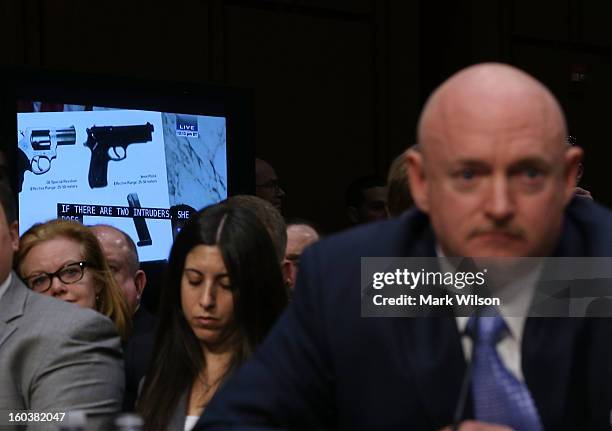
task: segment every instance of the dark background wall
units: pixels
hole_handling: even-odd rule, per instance
[[[449,2],[383,0],[200,0],[157,3],[140,1],[4,0],[0,3],[0,63],[29,65],[54,69],[186,81],[201,81],[248,88],[253,90],[256,152],[275,166],[287,193],[284,213],[314,219],[328,231],[344,227],[344,188],[354,178],[369,171],[385,174],[390,161],[414,140],[415,125],[421,105],[431,90],[449,75],[466,65],[485,60],[506,61],[525,69],[546,83],[563,103],[571,130],[586,151],[584,186],[592,191],[596,199],[612,207],[612,192],[607,185],[610,148],[607,129],[612,70],[612,2],[579,0],[498,1],[476,0]]]

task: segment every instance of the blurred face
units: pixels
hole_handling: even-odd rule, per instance
[[[418,195],[417,205],[428,213],[439,244],[447,256],[546,256],[553,250],[561,231],[564,209],[573,192],[577,164],[580,158],[580,149],[566,149],[563,142],[564,128],[550,112],[551,107],[533,100],[529,103],[512,104],[513,99],[489,105],[486,100],[480,105],[477,100],[463,106],[454,105],[452,111],[441,108],[439,113],[428,120],[421,130],[424,154],[411,152],[408,157],[410,181],[416,181],[412,191]]]
[[[101,246],[115,280],[122,290],[131,309],[135,311],[139,303],[146,280],[144,272],[140,270],[135,270],[130,263],[130,256],[132,252],[123,234],[115,229],[104,226],[91,227]]]
[[[364,190],[363,194],[364,200],[362,204],[359,208],[359,215],[362,222],[369,222],[388,218],[387,201],[387,187],[372,187]]]
[[[11,271],[13,263],[13,255],[17,250],[19,242],[18,228],[17,221],[9,225],[6,218],[4,211],[0,204],[0,284],[6,280]]]
[[[38,278],[45,273],[54,273],[78,262],[84,261],[80,244],[68,238],[59,237],[41,243],[33,247],[23,260],[20,266],[20,270],[22,277],[31,288]],[[75,303],[82,307],[96,309],[96,296],[100,290],[94,280],[90,270],[85,267],[83,278],[71,284],[65,283],[57,277],[52,278],[50,288],[42,293],[67,302]]]
[[[293,288],[296,280],[299,266],[299,261],[302,253],[305,248],[315,242],[319,239],[317,232],[308,225],[297,224],[288,226],[287,231],[287,245],[286,249],[285,260],[290,266],[288,277],[288,283],[290,288]]]
[[[280,211],[282,207],[282,198],[284,197],[285,193],[279,184],[279,181],[275,171],[267,162],[258,159],[256,162],[256,196],[269,202],[276,207]]]
[[[223,261],[220,249],[216,246],[198,245],[191,250],[186,258],[181,284],[181,305],[185,318],[205,349],[212,350],[217,350],[226,346],[231,340],[231,336],[235,333],[234,310],[234,299],[227,270]]]

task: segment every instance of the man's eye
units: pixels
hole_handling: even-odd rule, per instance
[[[465,169],[461,171],[461,178],[466,180],[470,180],[474,178],[475,176],[476,175],[474,170],[470,169]]]
[[[460,180],[465,181],[473,180],[477,175],[477,173],[475,169],[469,168],[462,168],[456,172],[454,176]]]
[[[542,173],[540,169],[530,167],[524,169],[524,175],[530,179],[534,179],[539,177]]]

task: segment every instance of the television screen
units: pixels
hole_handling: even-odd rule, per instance
[[[107,224],[115,226],[131,236],[137,245],[141,261],[160,260],[166,259],[178,226],[195,210],[226,199],[227,190],[226,119],[222,117],[138,110],[112,109],[94,109],[89,111],[37,112],[17,113],[19,171],[18,176],[20,234],[36,223],[54,218],[67,218],[79,220],[85,224]]]
[[[136,244],[141,262],[161,261],[167,259],[174,238],[182,225],[195,211],[224,199],[233,194],[250,192],[253,187],[253,155],[244,100],[234,92],[220,88],[145,83],[123,79],[115,80],[62,77],[36,74],[36,79],[20,80],[15,88],[16,139],[13,149],[14,187],[18,193],[20,235],[36,223],[56,218],[75,219],[87,225],[104,224],[115,226],[130,235]]]

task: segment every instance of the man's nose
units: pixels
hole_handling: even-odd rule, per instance
[[[515,208],[514,198],[510,187],[507,178],[501,176],[499,177],[493,177],[485,204],[485,211],[487,215],[497,223],[504,223],[510,220],[514,216]]]

